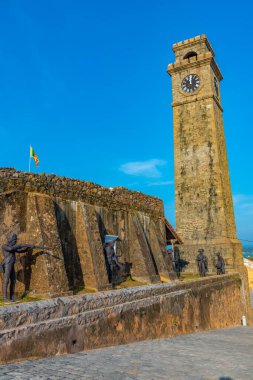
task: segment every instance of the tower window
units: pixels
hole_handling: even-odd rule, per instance
[[[197,60],[197,53],[193,51],[190,52],[189,52],[182,58],[184,59],[188,59],[194,57],[196,57]]]

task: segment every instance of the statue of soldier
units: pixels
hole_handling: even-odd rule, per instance
[[[216,262],[215,266],[217,270],[217,275],[220,275],[225,274],[225,262],[220,252],[216,253],[217,258],[217,262]]]
[[[109,277],[109,281],[112,285],[113,290],[114,289],[116,285],[120,284],[123,280],[120,274],[122,268],[122,264],[120,263],[119,262],[115,252],[114,245],[118,238],[117,236],[110,238],[111,240],[107,242],[106,240],[104,248],[105,249],[107,264]]]
[[[176,245],[176,247],[174,247],[173,258],[173,264],[174,270],[176,273],[177,274],[177,278],[179,278],[181,273],[181,261],[179,249]]]
[[[7,243],[2,246],[3,253],[4,259],[1,265],[3,269],[4,275],[3,286],[2,290],[3,296],[5,302],[15,302],[19,300],[14,297],[16,277],[15,270],[16,253],[23,253],[30,249],[36,248],[43,249],[47,249],[49,248],[37,246],[29,244],[17,244],[17,235],[14,233],[10,233],[7,237]],[[10,282],[10,300],[7,296],[7,291],[9,280]]]
[[[204,254],[204,249],[199,249],[198,252],[199,252],[196,259],[198,268],[199,274],[201,277],[205,277],[208,270],[208,262],[207,258]]]
[[[14,302],[18,300],[14,297],[16,277],[15,270],[16,253],[21,253],[26,252],[29,248],[33,248],[33,245],[21,244],[17,245],[17,235],[11,232],[7,237],[7,243],[2,246],[3,253],[4,259],[2,263],[4,272],[3,288],[2,289],[3,297],[5,302]],[[10,282],[10,299],[7,298],[7,291],[9,280]]]

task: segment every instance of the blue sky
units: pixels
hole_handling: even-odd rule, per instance
[[[93,181],[105,186],[123,186],[162,198],[168,218],[174,225],[174,201],[171,90],[171,82],[166,70],[168,63],[173,62],[174,58],[171,48],[173,43],[204,33],[209,39],[216,53],[216,58],[224,77],[221,88],[227,146],[238,233],[239,238],[253,240],[253,195],[251,170],[252,166],[252,65],[253,59],[252,6],[250,1],[202,1],[122,0],[93,1],[79,0],[0,0],[0,133],[1,139],[0,166],[9,166],[28,171],[29,145],[33,146],[40,160],[39,169],[32,165],[33,172],[45,172]]]

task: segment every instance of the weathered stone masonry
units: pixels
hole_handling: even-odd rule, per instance
[[[7,234],[11,231],[17,232],[20,237],[20,242],[29,242],[51,247],[54,255],[64,259],[61,260],[37,253],[29,254],[21,254],[16,266],[18,283],[17,291],[32,290],[39,294],[57,295],[65,293],[74,288],[85,287],[100,289],[108,288],[108,281],[103,250],[103,235],[108,234],[118,234],[121,240],[118,246],[118,253],[122,262],[126,261],[133,263],[132,272],[134,277],[147,282],[160,282],[160,277],[170,279],[169,264],[166,250],[165,227],[162,201],[157,198],[146,195],[119,187],[111,189],[100,186],[94,183],[50,175],[19,172],[13,169],[3,168],[0,172],[0,244],[3,244]]]
[[[23,359],[70,353],[98,347],[122,344],[148,339],[161,338],[216,328],[240,325],[243,311],[241,278],[237,275],[225,275],[203,279],[191,282],[181,283],[160,284],[103,292],[82,296],[63,297],[43,301],[0,308],[0,364]]]
[[[181,251],[184,258],[189,264],[186,269],[189,272],[196,272],[196,264],[195,259],[199,248],[204,248],[210,264],[210,272],[215,272],[214,262],[216,252],[221,252],[225,260],[227,270],[232,271],[237,270],[243,273],[243,265],[241,253],[241,243],[237,239],[226,149],[222,115],[221,95],[219,86],[222,76],[214,57],[214,52],[205,34],[178,43],[173,45],[173,50],[175,54],[175,62],[168,66],[168,72],[172,78],[174,129],[174,148],[176,207],[176,223],[177,231],[184,242]],[[188,93],[183,91],[181,85],[184,78],[191,74],[199,75],[200,85],[198,89]]]

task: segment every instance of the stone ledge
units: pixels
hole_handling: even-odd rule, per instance
[[[221,105],[217,99],[213,94],[208,94],[203,96],[198,96],[196,95],[191,97],[187,97],[182,101],[180,101],[172,102],[171,105],[173,108],[176,107],[187,104],[194,103],[198,102],[199,101],[210,99],[214,100],[216,104],[223,113],[223,109]]]
[[[233,274],[202,279],[182,284],[161,284],[128,289],[124,289],[83,296],[63,297],[57,299],[1,308],[0,361],[2,363],[30,358],[76,352],[97,347],[115,345],[148,339],[173,336],[213,328],[240,325],[243,310],[242,303],[241,281],[238,274]]]
[[[108,307],[156,296],[161,296],[170,293],[182,290],[194,289],[200,285],[204,286],[212,284],[220,284],[229,281],[234,281],[235,277],[240,281],[239,275],[235,274],[228,274],[221,277],[217,276],[208,277],[189,282],[181,283],[167,283],[152,285],[148,285],[102,292],[77,296],[60,297],[52,299],[0,307],[0,330],[10,329],[46,321],[50,319],[62,318],[76,314]]]

